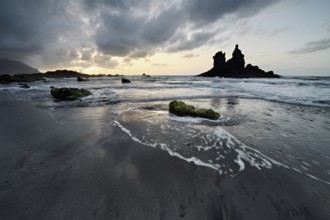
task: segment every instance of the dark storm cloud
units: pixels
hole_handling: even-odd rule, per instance
[[[194,48],[202,46],[203,44],[207,44],[210,39],[216,35],[215,31],[207,32],[209,31],[199,31],[199,32],[191,34],[192,35],[188,37],[190,38],[186,38],[186,36],[182,36],[181,38],[174,42],[171,43],[173,44],[169,47],[168,47],[166,51],[171,52],[176,52],[194,49]]]
[[[107,68],[111,69],[116,67],[120,64],[116,61],[111,59],[110,57],[101,55],[95,55],[97,56],[93,57],[93,63],[94,63],[98,66],[105,68]]]
[[[241,17],[249,16],[254,14],[264,7],[278,1],[272,0],[267,1],[263,0],[213,0],[204,1],[196,0],[187,0],[183,2],[183,8],[186,12],[193,23],[198,24],[203,24],[203,25],[214,22],[226,15],[231,14],[236,14],[236,16]]]
[[[67,3],[63,4],[63,1],[56,1],[32,0],[28,1],[18,0],[2,0],[0,10],[0,56],[5,56],[9,58],[16,58],[42,53],[45,47],[51,47],[53,42],[60,40],[61,36],[71,29],[74,24],[74,19],[71,19],[65,8],[71,4]]]
[[[217,23],[221,24],[223,16],[230,15],[237,19],[255,14],[266,6],[272,4],[278,0],[263,1],[259,0],[240,0],[236,1],[226,0],[210,0],[206,1],[192,0],[172,0],[164,2],[155,0],[31,0],[2,0],[0,10],[0,57],[22,60],[34,58],[36,62],[69,65],[79,62],[90,63],[98,61],[103,64],[108,61],[112,67],[119,64],[112,57],[120,57],[135,59],[151,55],[158,51],[173,52],[185,51],[199,47],[215,39],[217,33],[221,31]]]
[[[317,41],[313,41],[306,43],[307,44],[303,47],[302,48],[290,51],[289,52],[289,53],[296,54],[303,54],[316,52],[326,50],[330,48],[330,38],[325,38],[327,39],[322,39]]]
[[[142,9],[132,8],[129,1],[125,1],[120,9],[126,8],[126,10],[118,10],[114,13],[111,9],[100,14],[99,19],[101,23],[99,27],[96,31],[96,43],[100,51],[116,56],[129,56],[134,52],[141,50],[148,51],[145,55],[152,54],[157,50],[162,50],[168,52],[176,52],[193,49],[201,46],[209,41],[216,35],[215,31],[210,31],[210,26],[226,15],[230,14],[239,18],[248,16],[254,14],[264,7],[278,1],[244,0],[237,1],[225,0],[211,0],[207,1],[191,0],[183,0],[176,4],[170,4],[156,15],[149,13],[141,13]],[[116,1],[104,1],[99,1],[99,6],[108,7],[118,9]],[[144,7],[150,8],[154,1],[144,1]]]

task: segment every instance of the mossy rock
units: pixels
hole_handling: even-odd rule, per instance
[[[220,117],[220,114],[211,109],[200,109],[196,111],[198,112],[197,113],[198,117],[206,118],[216,120]]]
[[[216,112],[211,109],[200,109],[196,110],[194,106],[185,104],[184,102],[180,101],[173,101],[169,103],[169,109],[170,113],[177,114],[175,115],[181,116],[185,116],[198,117],[205,118],[209,119],[216,120],[220,117],[220,114]]]
[[[78,98],[88,96],[92,94],[90,91],[84,89],[72,88],[57,88],[52,86],[51,89],[51,95],[55,98],[64,101],[72,101],[78,99]]]
[[[188,105],[181,101],[171,101],[169,105],[169,110],[170,112],[175,114],[179,116],[196,116],[196,111],[194,106]]]

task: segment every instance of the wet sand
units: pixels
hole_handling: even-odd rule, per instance
[[[227,175],[220,175],[216,171],[190,163],[171,156],[161,149],[148,147],[135,142],[129,136],[113,123],[110,114],[111,108],[74,108],[60,109],[54,118],[50,110],[36,108],[34,104],[25,102],[0,102],[0,219],[154,219],[330,219],[330,185],[289,169],[276,166],[270,169],[257,170],[247,164],[245,170],[234,177]]]

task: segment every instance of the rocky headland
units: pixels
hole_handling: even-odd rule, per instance
[[[77,81],[86,81],[89,79],[87,78],[96,77],[110,77],[119,76],[118,74],[116,75],[105,74],[91,75],[80,73],[75,71],[67,70],[58,70],[54,71],[50,71],[43,73],[33,73],[25,74],[27,73],[17,74],[13,75],[5,74],[0,75],[0,84],[8,84],[14,82],[26,82],[24,83],[42,80],[45,80],[45,78],[77,78]]]
[[[241,78],[279,78],[280,76],[271,71],[266,72],[258,67],[248,63],[245,67],[245,62],[244,55],[237,44],[232,54],[232,58],[226,61],[225,53],[221,51],[217,52],[213,57],[214,63],[213,68],[206,72],[197,76],[210,77],[220,77]]]

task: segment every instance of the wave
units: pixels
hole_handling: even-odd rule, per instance
[[[242,142],[220,125],[220,121],[231,120],[227,118],[223,118],[213,124],[209,124],[209,120],[205,119],[186,117],[178,117],[168,114],[168,110],[162,105],[134,107],[128,107],[131,105],[123,105],[116,118],[113,123],[129,136],[133,141],[149,147],[159,148],[165,151],[171,156],[176,157],[190,163],[215,170],[221,175],[226,175],[235,176],[249,167],[259,170],[266,169],[271,169],[274,167],[282,167],[305,175],[309,177],[330,185],[329,181],[317,176],[313,173],[316,168],[302,160],[299,160],[289,154],[285,155],[281,154],[277,155],[267,151],[265,153],[260,150],[268,148],[267,146],[256,148],[250,146]]]
[[[166,101],[176,99],[201,99],[224,98],[236,97],[246,99],[256,99],[309,106],[326,107],[330,107],[330,80],[327,78],[318,77],[310,78],[291,78],[269,79],[238,79],[216,78],[159,76],[148,78],[137,76],[129,77],[133,82],[129,84],[121,84],[120,77],[114,78],[92,78],[90,81],[79,83],[72,79],[51,79],[45,83],[35,82],[30,84],[31,89],[24,89],[15,84],[7,85],[0,85],[0,99],[5,99],[30,100],[42,102],[47,101],[52,101],[49,91],[50,86],[63,87],[80,87],[91,90],[93,96],[77,101],[75,106],[88,106],[109,105],[122,102],[145,102]]]

